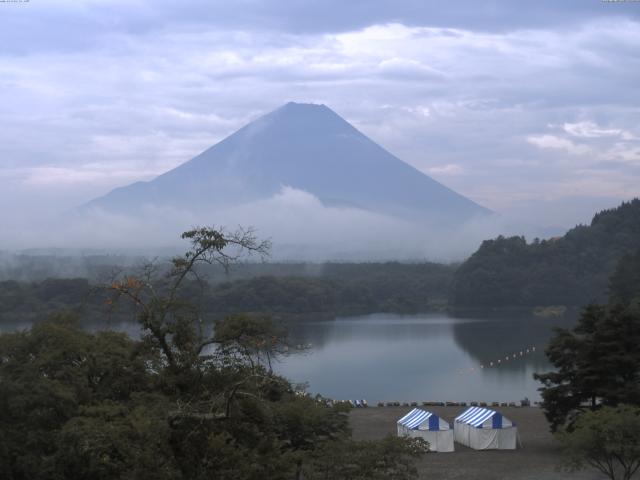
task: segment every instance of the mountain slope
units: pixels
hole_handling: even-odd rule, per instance
[[[606,303],[610,277],[620,259],[625,255],[640,249],[640,199],[634,199],[615,208],[597,213],[589,226],[579,225],[560,237],[528,244],[523,237],[501,237],[483,242],[479,249],[456,270],[453,284],[452,299],[456,306],[479,307],[566,305],[581,306],[591,302]]]
[[[86,207],[98,207],[109,211],[132,212],[145,205],[164,206],[194,210],[246,203],[274,196],[285,186],[306,191],[317,197],[327,206],[347,206],[406,218],[435,220],[450,223],[460,222],[489,211],[430,178],[386,151],[324,105],[289,103],[249,124],[189,161],[148,182],[139,182],[117,189],[89,203]]]

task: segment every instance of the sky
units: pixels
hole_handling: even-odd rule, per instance
[[[74,208],[119,186],[151,178],[182,163],[254,119],[290,101],[324,103],[382,146],[428,175],[503,216],[543,227],[564,228],[589,221],[594,212],[640,195],[640,2],[581,0],[524,2],[461,0],[452,3],[423,0],[286,0],[183,1],[149,0],[60,0],[0,1],[0,222],[15,230]]]

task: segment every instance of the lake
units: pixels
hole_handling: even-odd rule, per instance
[[[335,399],[365,399],[371,404],[381,401],[501,401],[519,401],[525,397],[539,401],[538,383],[532,379],[533,372],[545,372],[551,368],[543,352],[554,326],[569,327],[575,321],[570,319],[547,319],[530,316],[478,316],[462,318],[446,314],[397,315],[384,313],[352,317],[339,317],[332,320],[291,322],[288,326],[292,344],[310,345],[308,352],[287,356],[274,365],[275,370],[295,383],[309,382],[308,391]],[[138,324],[129,321],[112,323],[111,328],[126,332],[135,337],[139,334]],[[2,322],[0,332],[30,327],[29,322]],[[90,331],[98,329],[98,325],[89,326]]]
[[[311,344],[308,352],[287,357],[274,368],[293,382],[309,382],[308,391],[336,399],[365,399],[371,404],[380,401],[519,401],[525,397],[539,401],[538,384],[532,377],[534,372],[545,372],[551,368],[543,352],[555,326],[572,326],[573,320],[546,319],[529,316],[519,317],[458,318],[445,314],[403,315],[375,314],[355,317],[343,317],[328,321],[308,321],[295,323],[288,328],[295,344]]]

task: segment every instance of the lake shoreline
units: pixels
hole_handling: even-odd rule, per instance
[[[533,479],[538,480],[598,480],[603,477],[594,471],[587,471],[571,473],[559,471],[563,459],[559,443],[550,432],[548,424],[541,409],[536,407],[500,407],[495,409],[511,420],[517,425],[522,447],[514,451],[476,451],[456,443],[454,453],[429,453],[418,459],[417,464],[420,479],[456,480],[460,479],[489,480]],[[353,409],[348,416],[354,439],[359,440],[373,440],[383,438],[387,435],[396,435],[396,422],[413,407],[361,408]],[[466,408],[464,407],[423,407],[450,422]]]
[[[293,322],[283,325],[288,331],[289,345],[307,347],[303,353],[282,356],[277,363],[276,371],[296,384],[308,383],[308,391],[338,400],[365,399],[372,405],[382,402],[423,402],[427,401],[484,402],[518,402],[526,397],[533,402],[539,400],[538,383],[533,381],[533,374],[547,371],[551,368],[543,352],[554,327],[569,325],[566,321],[525,316],[504,316],[455,318],[445,314],[432,312],[425,314],[379,314]],[[134,339],[140,338],[140,325],[128,315],[120,313],[91,323],[80,321],[80,325],[89,331],[110,330],[125,332]],[[0,324],[0,331],[13,331],[30,327],[30,322]]]
[[[383,402],[416,402],[420,405],[426,401],[483,402],[518,402],[526,398],[533,402],[540,400],[539,385],[533,378],[534,373],[547,372],[552,368],[544,352],[554,327],[569,327],[572,323],[566,320],[524,317],[456,318],[445,314],[403,315],[376,314],[356,317],[344,317],[331,321],[290,323],[289,338],[293,345],[308,345],[310,349],[299,356],[294,355],[281,359],[275,370],[295,383],[306,383],[308,392],[337,400],[366,399],[371,406]]]

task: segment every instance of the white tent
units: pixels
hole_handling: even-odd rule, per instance
[[[422,438],[428,442],[430,451],[439,452],[453,452],[454,448],[453,431],[447,421],[430,412],[415,408],[397,421],[397,426],[398,436],[407,436],[413,438]]]
[[[454,427],[454,436],[456,442],[477,450],[496,449],[516,449],[517,429],[515,424],[501,415],[501,413],[481,407],[470,407],[459,416],[455,418]]]

